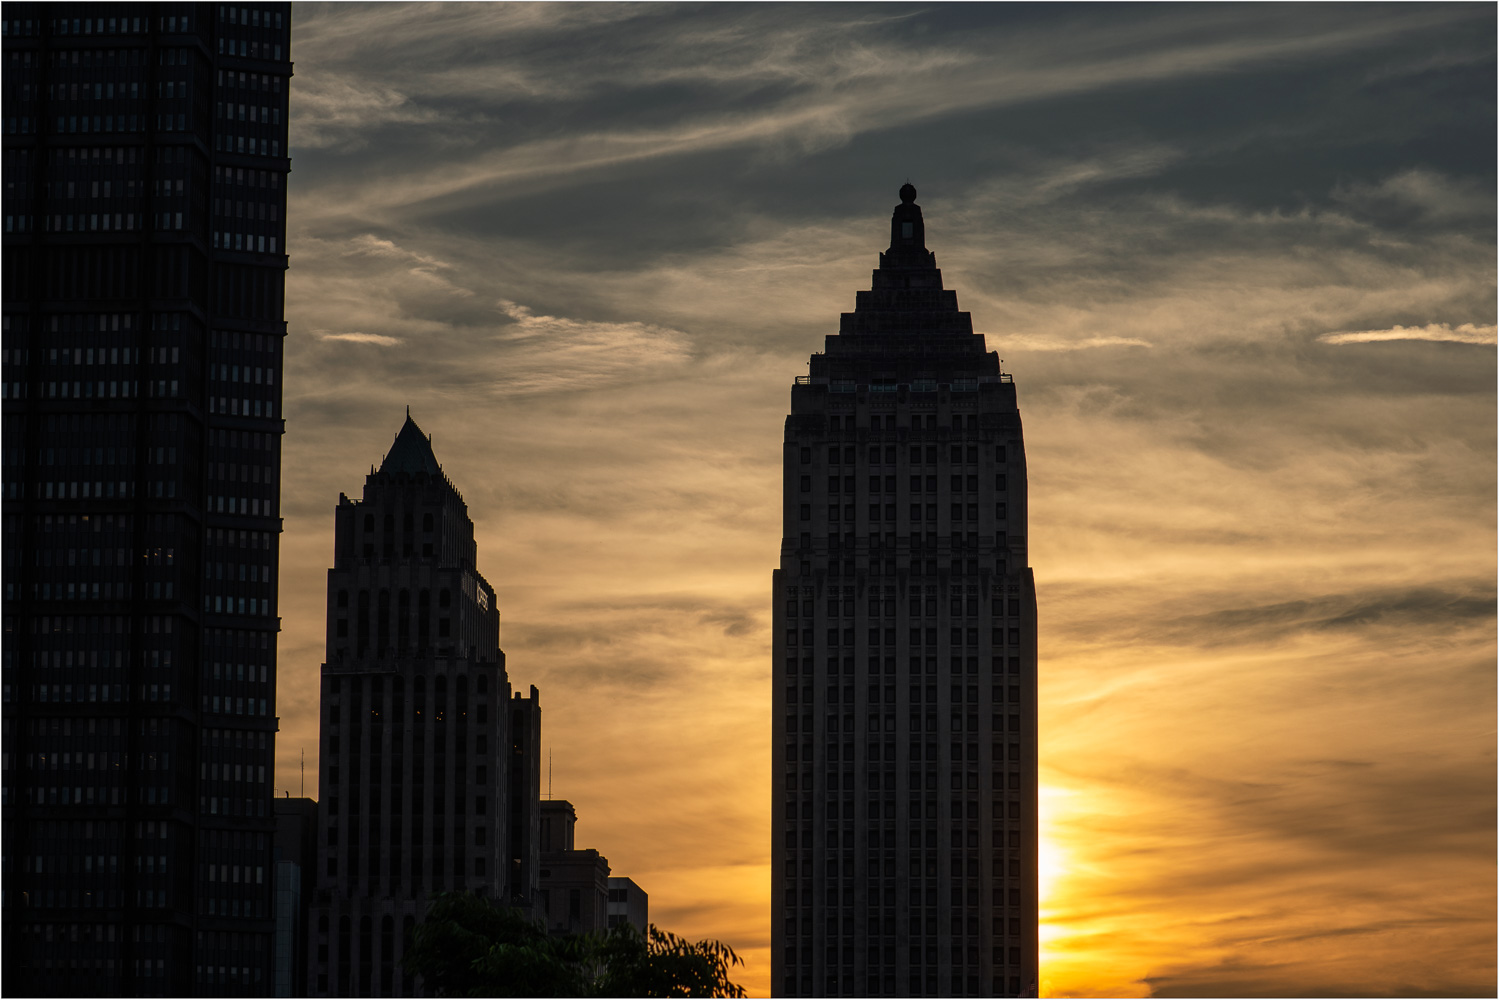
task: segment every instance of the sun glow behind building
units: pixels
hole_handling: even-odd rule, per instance
[[[505,646],[549,696],[558,785],[590,820],[614,826],[609,859],[640,873],[662,926],[729,941],[751,960],[742,982],[769,992],[769,627],[763,555],[778,545],[784,385],[869,273],[871,216],[907,172],[920,179],[946,277],[1022,384],[1029,466],[1031,560],[1044,570],[1041,782],[1067,792],[1050,821],[1068,866],[1049,897],[1045,973],[1060,994],[1286,995],[1299,992],[1492,991],[1492,730],[1493,347],[1464,340],[1493,327],[1493,8],[1476,5],[1068,7],[697,7],[307,5],[297,7],[292,247],[287,446],[284,661],[321,659],[329,497],[342,488],[338,455],[382,452],[390,412],[413,402],[477,512],[476,532],[506,612]],[[298,744],[314,759],[316,684],[283,670],[282,775],[295,794]],[[1252,941],[1284,941],[1270,962]]]
[[[1036,595],[1028,560],[1026,466],[1015,387],[942,280],[912,185],[905,184],[872,283],[795,385],[786,425],[781,568],[775,572],[774,771],[780,789],[773,799],[775,981],[783,995],[1032,995],[1037,984],[1036,819]]]

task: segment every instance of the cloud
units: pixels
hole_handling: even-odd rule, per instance
[[[447,262],[403,248],[390,239],[381,238],[369,233],[363,233],[350,240],[341,255],[348,257],[364,256],[394,261],[411,265],[413,270],[433,271],[452,267]]]
[[[640,322],[592,322],[532,313],[530,309],[504,299],[498,301],[499,310],[516,322],[498,334],[498,341],[507,348],[495,388],[508,394],[580,389],[637,375],[653,379],[664,377],[689,360],[688,343],[679,331]]]
[[[1495,590],[1472,581],[1460,591],[1423,587],[1406,590],[1378,589],[1361,593],[1320,595],[1307,599],[1246,607],[1223,608],[1184,616],[1165,616],[1158,621],[1133,623],[1125,626],[1137,640],[1208,647],[1226,644],[1249,644],[1261,649],[1301,633],[1366,628],[1409,629],[1415,626],[1458,628],[1487,622],[1495,616]],[[1085,630],[1096,637],[1105,625],[1093,622]]]
[[[378,126],[434,124],[446,118],[439,109],[418,107],[407,95],[369,78],[342,78],[328,74],[295,77],[289,100],[295,126],[293,141],[298,148],[311,149],[336,147],[349,152],[365,149],[369,144],[371,134]]]
[[[1471,344],[1492,345],[1496,343],[1496,326],[1492,324],[1482,325],[1467,323],[1456,326],[1446,323],[1409,327],[1396,325],[1388,329],[1323,334],[1317,340],[1332,344],[1364,343],[1401,340],[1414,341],[1441,341]]]
[[[1394,212],[1413,213],[1424,221],[1455,223],[1478,223],[1491,229],[1495,206],[1494,189],[1470,177],[1452,177],[1430,169],[1416,168],[1395,173],[1377,182],[1356,182],[1340,185],[1333,191],[1333,198],[1363,212],[1388,214]]]
[[[504,87],[504,97],[553,104],[561,100],[592,101],[607,109],[610,97],[625,90],[658,98],[583,122],[559,137],[553,130],[529,128],[529,116],[517,115],[519,128],[471,129],[472,155],[413,161],[401,177],[383,177],[358,188],[357,201],[391,211],[421,206],[425,211],[555,185],[573,175],[630,168],[643,162],[745,148],[792,160],[847,145],[855,136],[897,129],[941,117],[1130,87],[1244,72],[1268,61],[1315,58],[1385,44],[1398,33],[1431,29],[1454,21],[1450,11],[1400,11],[1352,22],[1310,17],[1295,22],[1216,10],[1112,24],[1087,36],[1033,23],[974,32],[968,25],[914,43],[907,32],[910,15],[854,19],[815,14],[792,22],[751,8],[714,21],[709,31],[692,15],[674,23],[649,13],[612,15],[616,47],[585,60],[564,56],[579,25],[566,17],[537,19],[523,45],[492,50],[487,65],[434,75],[430,67],[448,62],[415,60],[423,45],[393,47],[391,37],[436,39],[444,32],[472,31],[468,42],[501,37],[503,22],[457,12],[395,7],[380,19],[391,34],[381,37],[353,33],[339,23],[355,13],[315,6],[310,15],[312,45],[338,47],[326,53],[327,72],[360,75],[372,64],[436,106],[450,107],[444,92],[456,86],[471,97],[500,64],[506,82],[519,76],[535,84]],[[721,98],[706,108],[687,101],[663,122],[657,104],[691,88],[701,88]],[[358,210],[349,197],[325,198],[313,211],[342,214]],[[409,98],[393,96],[360,104],[402,108]],[[502,143],[476,141],[484,132],[506,137]],[[1075,179],[1058,178],[1064,188],[1090,175],[1085,167]]]
[[[357,332],[326,334],[319,334],[319,339],[327,341],[328,340],[370,344],[381,346],[394,346],[402,343],[400,338],[385,335]]]
[[[1137,338],[1105,336],[1095,336],[1073,341],[1047,340],[1020,336],[1005,338],[1006,346],[1031,351],[1069,351],[1113,347],[1141,347],[1148,348],[1153,346],[1150,342]]]
[[[759,948],[750,991],[768,994],[770,737],[769,580],[780,547],[782,434],[791,382],[869,281],[901,179],[917,184],[944,280],[1015,377],[1025,420],[1028,542],[1042,598],[1042,779],[1059,803],[1045,833],[1063,861],[1043,930],[1049,990],[1099,996],[1194,988],[1260,994],[1491,986],[1494,468],[1494,354],[1411,342],[1330,351],[1331,337],[1410,332],[1494,338],[1492,9],[1458,6],[1111,8],[563,5],[297,6],[282,547],[283,780],[303,742],[316,758],[316,670],[321,650],[332,506],[386,450],[409,402],[474,516],[479,566],[496,588],[511,679],[541,686],[558,791],[579,804],[584,839],[645,885],[672,930]],[[321,339],[357,331],[374,350]]]

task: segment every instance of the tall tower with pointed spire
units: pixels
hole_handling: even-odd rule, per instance
[[[905,184],[892,216],[890,242],[866,290],[793,387],[784,440],[783,544],[774,582],[773,985],[784,996],[1035,996],[1037,988],[1036,599],[1026,551],[1026,466],[1015,386],[940,278],[913,185]]]
[[[534,685],[527,696],[512,692],[498,640],[499,616],[492,587],[478,571],[474,528],[463,499],[443,473],[430,444],[409,414],[379,468],[368,475],[361,501],[340,494],[336,514],[334,567],[329,571],[326,658],[322,668],[318,886],[311,910],[309,992],[313,996],[413,996],[418,986],[403,970],[402,955],[433,891],[471,891],[531,911],[539,877],[540,708]]]

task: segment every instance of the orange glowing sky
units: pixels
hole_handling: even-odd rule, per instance
[[[943,276],[1017,380],[1030,464],[1030,548],[1041,613],[1043,991],[1055,996],[1493,995],[1495,888],[1495,9],[1485,6],[1166,7],[462,5],[296,5],[281,596],[279,788],[298,794],[301,750],[316,795],[316,704],[334,504],[383,456],[409,405],[477,522],[480,568],[496,588],[512,683],[540,687],[554,792],[578,806],[579,837],[650,892],[653,921],[686,936],[723,938],[748,960],[740,981],[762,996],[769,989],[770,575],[778,557],[781,429],[792,381],[869,280],[900,182],[916,183]]]

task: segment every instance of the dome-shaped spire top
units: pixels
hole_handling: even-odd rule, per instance
[[[899,197],[902,203],[907,204],[913,204],[917,196],[917,190],[908,180],[899,190]]]

